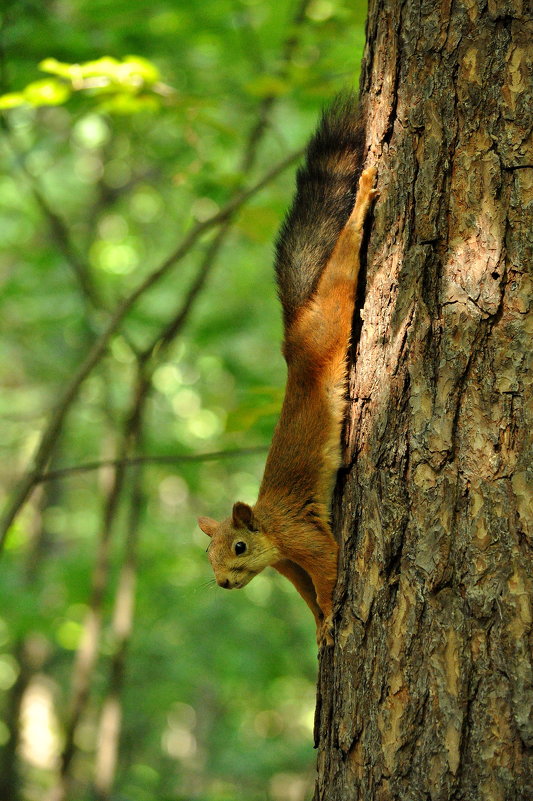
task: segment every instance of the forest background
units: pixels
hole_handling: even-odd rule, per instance
[[[281,322],[272,273],[272,242],[293,193],[295,164],[323,106],[340,88],[356,86],[364,39],[365,4],[339,0],[212,0],[194,1],[20,0],[3,6],[0,36],[1,174],[0,178],[1,480],[7,513],[41,442],[41,459],[7,535],[0,565],[1,801],[59,798],[68,790],[69,801],[95,798],[224,801],[301,801],[312,792],[315,759],[312,744],[316,665],[313,618],[290,584],[267,571],[239,593],[224,593],[213,585],[197,515],[225,516],[234,499],[253,502],[283,392],[284,368],[280,352]],[[96,342],[102,352],[87,366]]]

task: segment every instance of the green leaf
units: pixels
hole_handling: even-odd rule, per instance
[[[82,78],[86,78],[104,76],[112,80],[119,81],[119,74],[120,62],[113,57],[107,56],[102,57],[102,58],[73,66],[77,67]]]
[[[82,78],[106,77],[112,82],[124,86],[132,86],[137,89],[143,84],[152,84],[160,79],[159,71],[149,60],[138,56],[131,55],[126,57],[122,62],[112,57],[106,56],[96,60],[73,66],[77,67]]]
[[[60,62],[54,58],[50,57],[45,59],[38,64],[40,70],[46,72],[71,80],[72,76],[73,68],[79,68],[79,65]]]
[[[31,105],[35,106],[52,105],[60,105],[66,101],[70,96],[71,92],[70,88],[63,82],[59,80],[51,78],[33,82],[27,85],[23,92],[24,100]]]
[[[142,56],[128,55],[124,60],[120,61],[110,56],[104,56],[98,59],[85,62],[72,64],[61,62],[54,58],[47,58],[40,62],[39,66],[41,70],[48,72],[70,81],[74,90],[90,89],[97,94],[113,92],[119,88],[124,92],[136,93],[147,89],[160,80],[160,74],[158,68],[150,61]]]
[[[155,83],[160,80],[161,77],[158,69],[152,62],[145,58],[133,55],[128,55],[123,62],[123,67],[131,69],[131,73],[139,76],[143,79],[144,83],[149,85]]]
[[[26,102],[24,94],[20,92],[14,93],[8,93],[0,96],[0,109],[9,109],[13,108],[18,107],[25,104]]]

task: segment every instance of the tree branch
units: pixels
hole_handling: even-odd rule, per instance
[[[11,153],[17,167],[27,184],[49,228],[51,237],[73,272],[86,302],[99,310],[102,304],[92,280],[88,264],[79,254],[71,238],[68,227],[59,214],[51,207],[34,175],[30,171],[26,164],[28,153],[20,153],[8,117],[4,116],[3,123],[6,144]]]
[[[261,454],[268,450],[268,445],[254,447],[230,449],[197,454],[151,455],[136,456],[90,462],[52,470],[43,473],[35,478],[35,484],[39,484],[105,468],[114,468],[121,466],[128,468],[143,464],[175,464],[194,463]]]
[[[206,220],[195,225],[171,254],[128,296],[119,304],[104,330],[83,362],[67,386],[54,411],[48,424],[42,435],[30,468],[21,478],[15,487],[12,499],[8,504],[0,524],[0,553],[3,548],[8,530],[27,498],[48,460],[63,425],[64,419],[83,382],[104,354],[111,339],[128,313],[140,297],[165,276],[175,264],[187,254],[202,235],[223,222],[301,156],[304,150],[300,149],[282,160],[250,188],[239,193],[233,198],[217,213]]]
[[[84,297],[95,309],[102,309],[102,304],[92,280],[90,270],[87,264],[79,255],[71,239],[67,225],[64,221],[51,207],[33,177],[23,163],[20,168],[28,180],[35,199],[43,215],[48,222],[54,240],[76,277]]]
[[[137,464],[131,491],[127,528],[123,551],[124,555],[120,570],[115,597],[111,629],[113,641],[113,648],[106,692],[101,711],[94,772],[94,784],[95,796],[101,801],[108,801],[111,797],[118,759],[122,718],[122,693],[126,678],[126,658],[133,627],[137,573],[137,554],[141,516],[146,500],[142,482],[142,468]],[[142,438],[139,430],[136,447],[142,447]]]
[[[141,438],[145,405],[150,386],[150,377],[145,373],[142,362],[138,362],[138,367],[130,413],[124,423],[120,441],[119,451],[120,455],[115,468],[113,478],[108,490],[104,507],[102,524],[96,548],[96,555],[91,577],[91,591],[81,640],[77,650],[72,679],[72,692],[66,724],[58,779],[50,794],[48,801],[64,801],[69,796],[70,768],[76,749],[76,732],[87,703],[91,686],[91,678],[97,662],[99,641],[103,622],[103,601],[109,578],[109,565],[110,545],[116,514],[124,487],[125,471],[125,460],[129,452],[137,446]]]

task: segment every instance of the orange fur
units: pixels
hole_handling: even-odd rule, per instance
[[[257,502],[253,508],[241,503],[235,504],[231,517],[221,523],[205,518],[199,519],[200,528],[212,538],[208,553],[218,583],[227,588],[242,587],[267,565],[271,565],[292,582],[315,615],[319,642],[331,644],[333,595],[337,574],[338,546],[329,524],[330,501],[336,473],[341,463],[340,436],[345,410],[346,354],[350,336],[359,268],[359,254],[365,217],[376,193],[373,187],[376,170],[371,167],[362,173],[353,210],[340,234],[310,298],[295,313],[288,323],[283,348],[288,367],[286,394],[267,460]]]

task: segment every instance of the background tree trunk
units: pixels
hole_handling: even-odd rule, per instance
[[[531,517],[531,392],[527,396],[532,324],[528,315],[531,293],[533,177],[530,62],[533,27],[520,0],[500,0],[429,3],[418,0],[371,0],[361,86],[368,123],[369,163],[378,162],[380,197],[374,209],[360,331],[356,336],[357,366],[350,381],[353,401],[347,437],[354,464],[341,482],[334,512],[343,544],[335,649],[322,651],[316,731],[319,769],[315,801],[410,799],[524,801],[533,797],[532,532],[527,528]]]

